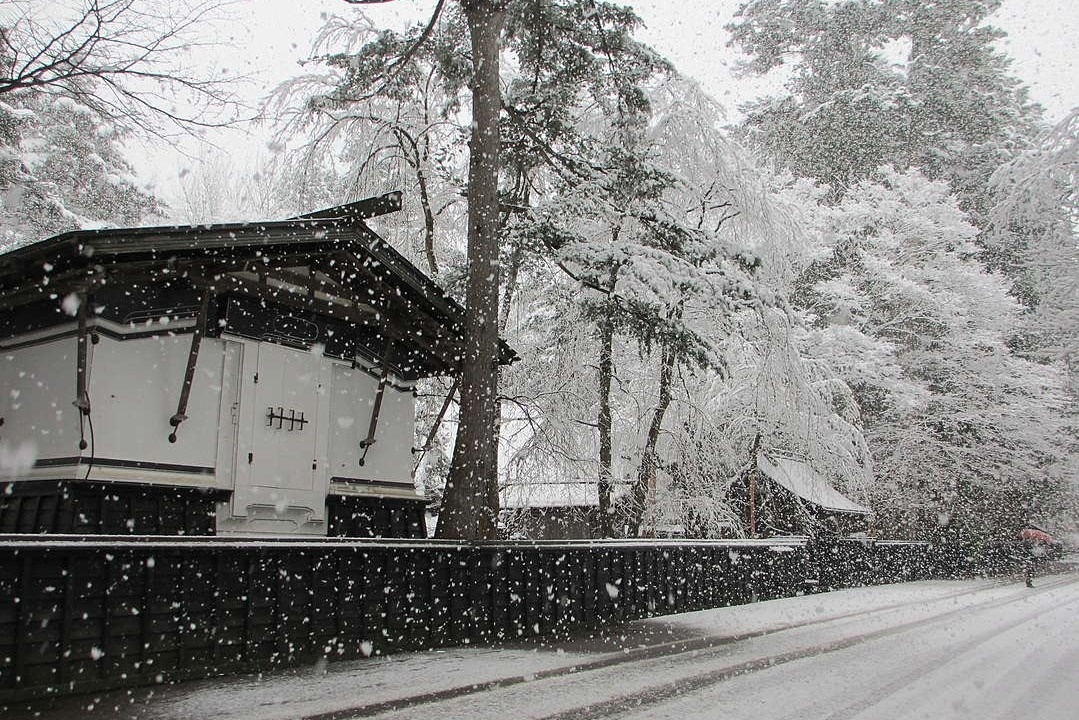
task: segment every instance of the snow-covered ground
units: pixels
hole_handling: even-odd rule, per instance
[[[1015,578],[956,582],[936,581],[849,590],[687,614],[631,624],[565,642],[423,652],[345,663],[321,664],[287,673],[216,679],[177,686],[67,699],[38,717],[257,720],[296,718],[339,720],[356,717],[453,719],[596,718],[855,719],[947,718],[1073,720],[1079,716],[1079,573],[1065,573],[1039,578],[1032,590]],[[10,711],[11,718],[32,716]]]

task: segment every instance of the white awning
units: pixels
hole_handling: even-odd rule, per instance
[[[757,466],[765,475],[800,498],[829,511],[863,515],[871,515],[872,511],[852,501],[833,488],[824,478],[805,462],[783,457],[768,457],[762,453],[758,455]]]

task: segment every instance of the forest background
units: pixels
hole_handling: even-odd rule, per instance
[[[378,227],[407,256],[458,297],[467,295],[472,54],[470,5],[497,9],[500,180],[497,193],[497,328],[523,359],[497,373],[499,460],[464,504],[495,517],[498,484],[580,481],[594,485],[611,534],[677,525],[706,537],[741,526],[727,489],[745,470],[754,445],[804,456],[842,490],[875,510],[875,532],[887,537],[1010,536],[1032,520],[1066,533],[1078,529],[1079,247],[1076,240],[1079,107],[1049,120],[1011,70],[1003,34],[992,25],[999,2],[966,0],[758,0],[742,5],[726,27],[740,62],[737,81],[764,93],[730,113],[647,43],[633,7],[581,0],[434,1],[417,20],[383,21],[381,4],[341,2],[313,37],[292,40],[311,49],[309,61],[253,108],[243,102],[243,80],[198,62],[200,43],[242,6],[189,0],[157,6],[137,0],[73,0],[65,10],[52,3],[10,2],[0,16],[0,242],[12,246],[76,227],[277,218],[403,188],[407,208]],[[130,158],[159,145],[183,145],[253,119],[271,136],[265,155],[240,163],[220,161],[213,149],[178,180],[167,203],[136,176]],[[437,501],[452,466],[453,422],[417,467],[417,479]],[[418,433],[424,434],[450,385],[436,381],[423,388]]]

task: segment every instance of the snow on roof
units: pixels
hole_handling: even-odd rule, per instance
[[[804,461],[779,456],[769,457],[762,453],[757,457],[757,466],[764,474],[797,496],[822,508],[830,511],[864,515],[871,515],[872,511],[852,501],[837,491],[818,473]]]
[[[571,507],[598,507],[598,497],[597,482],[592,480],[576,480],[572,481],[540,482],[524,482],[510,483],[500,488],[501,507],[508,509]],[[612,499],[621,496],[628,485],[617,481],[612,483]]]
[[[87,292],[100,292],[94,303],[108,313],[176,307],[198,308],[203,297],[220,301],[224,332],[247,337],[284,339],[298,346],[309,346],[317,340],[325,353],[348,360],[358,355],[381,364],[386,360],[385,323],[409,329],[397,335],[390,367],[402,379],[458,374],[467,310],[363,221],[401,209],[401,192],[393,192],[287,220],[71,231],[0,253],[0,317],[7,311],[37,306],[49,298],[77,297]],[[499,364],[511,364],[518,356],[503,340],[499,340]],[[279,330],[298,323],[306,333],[295,336]],[[99,317],[127,324],[126,315]],[[49,322],[62,322],[65,316],[52,313]]]

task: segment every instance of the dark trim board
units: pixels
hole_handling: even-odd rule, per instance
[[[162,318],[168,318],[170,322],[194,319],[193,307],[197,309],[199,298],[198,293],[189,288],[154,283],[132,284],[99,287],[93,294],[94,314],[87,321],[91,332],[119,340],[156,335],[165,336],[189,332],[191,328],[174,328],[157,322]],[[44,297],[19,304],[15,312],[7,312],[0,319],[0,337],[9,338],[28,333],[45,331],[58,326],[69,326],[69,330],[62,331],[49,338],[65,337],[75,333],[75,318],[63,310],[60,297]],[[117,330],[99,325],[98,320],[107,320],[123,329]],[[13,343],[5,347],[10,348],[18,346]]]
[[[388,481],[372,480],[350,478],[339,476],[334,476],[330,478],[331,485],[336,484],[353,487],[361,488],[366,492],[372,492],[376,493],[381,490],[399,493],[403,490],[410,490],[415,487],[410,483],[392,482]],[[413,498],[399,498],[405,501],[427,503],[427,498],[417,495]],[[330,493],[333,494],[332,488]]]
[[[152,470],[157,471],[203,475],[213,475],[216,470],[212,467],[177,464],[107,458],[91,458],[80,456],[71,456],[69,457],[40,459],[35,463],[35,467],[42,468],[70,466],[86,466],[91,465],[105,467]]]
[[[194,326],[163,331],[159,329],[151,331],[142,331],[127,333],[118,332],[106,327],[90,324],[90,332],[121,342],[124,341],[150,338],[175,337],[194,333]],[[11,351],[44,344],[58,340],[77,337],[80,333],[76,328],[32,339],[9,344],[0,343],[0,350]]]

